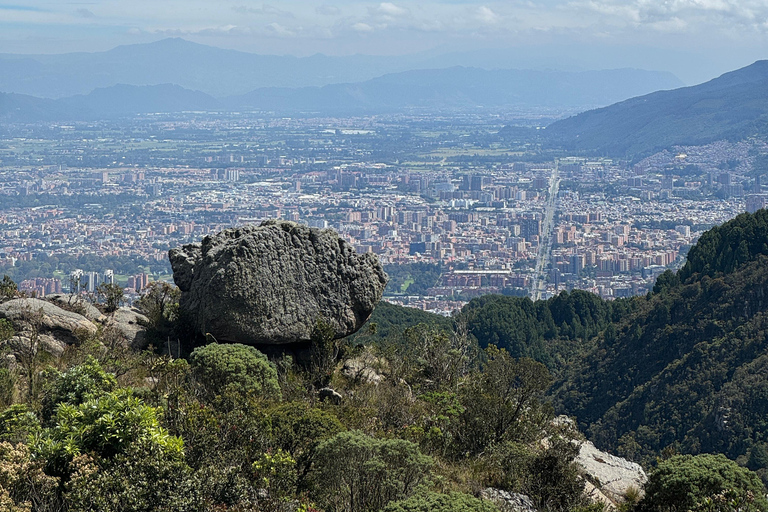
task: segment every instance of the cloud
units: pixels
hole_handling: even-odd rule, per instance
[[[374,32],[374,28],[370,25],[366,23],[360,22],[359,22],[352,25],[352,29],[357,32],[364,33]]]
[[[378,7],[374,9],[374,13],[390,17],[398,17],[406,15],[409,13],[408,9],[403,8],[389,2],[382,2]]]
[[[341,10],[338,7],[330,5],[324,5],[326,4],[316,7],[315,12],[318,14],[325,16],[337,16],[341,14]]]
[[[95,18],[95,14],[91,11],[85,8],[80,8],[76,10],[76,14],[80,17],[85,18]]]
[[[476,11],[475,16],[478,20],[485,24],[489,25],[499,23],[500,19],[499,15],[494,12],[493,10],[486,6],[480,6]]]
[[[240,14],[247,14],[271,16],[278,16],[290,18],[294,18],[295,16],[292,12],[283,10],[268,4],[263,4],[261,7],[257,8],[240,5],[231,7],[234,11]]]

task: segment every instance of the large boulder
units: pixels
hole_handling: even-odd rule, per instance
[[[81,314],[91,321],[102,323],[106,318],[104,314],[96,307],[81,296],[70,294],[65,294],[50,294],[45,296],[45,300],[51,302],[65,310]]]
[[[266,221],[261,224],[229,229],[203,239],[202,243],[190,244],[168,251],[175,282],[181,291],[180,308],[186,312],[198,331],[204,335],[210,333],[218,342],[233,342],[254,345],[278,345],[309,341],[319,321],[329,324],[337,339],[354,333],[366,322],[382,295],[387,278],[376,256],[372,254],[359,254],[332,230],[320,230],[285,221]]]
[[[600,493],[615,503],[621,503],[624,499],[624,495],[631,486],[641,492],[648,478],[642,467],[638,464],[597,449],[591,442],[586,441],[581,444],[579,453],[574,461],[581,466],[592,482],[596,483]]]
[[[80,335],[94,335],[97,331],[96,325],[82,315],[61,308],[49,302],[34,298],[14,299],[0,304],[0,318],[6,319],[11,322],[18,335],[23,338],[29,338],[36,332],[45,346],[59,347],[51,351],[55,353],[63,349],[63,345],[75,342]]]
[[[111,331],[119,337],[118,341],[122,344],[126,344],[135,349],[145,349],[147,344],[146,333],[146,327],[149,322],[148,318],[139,311],[133,308],[125,307],[121,307],[106,317],[104,323],[105,329]]]

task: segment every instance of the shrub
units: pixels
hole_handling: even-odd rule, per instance
[[[59,404],[78,405],[91,398],[98,397],[115,389],[117,382],[114,374],[106,372],[95,358],[88,356],[85,362],[57,375],[47,392],[43,402],[43,416],[46,420],[51,418]]]
[[[651,474],[645,489],[646,495],[640,503],[640,511],[683,511],[695,508],[702,502],[725,491],[739,498],[752,497],[759,510],[768,510],[768,503],[765,498],[765,489],[757,475],[748,469],[738,465],[721,454],[702,454],[697,456],[687,455],[678,455],[660,462],[657,468]]]
[[[384,508],[382,512],[498,512],[498,508],[491,502],[479,499],[469,495],[457,492],[453,492],[446,494],[431,492],[421,492],[411,497],[400,501],[392,502]]]
[[[93,398],[78,405],[60,404],[53,419],[52,427],[44,430],[34,443],[36,454],[47,460],[46,472],[53,475],[64,476],[69,475],[69,464],[77,455],[89,453],[100,459],[109,459],[124,452],[135,443],[146,442],[157,445],[165,456],[179,459],[183,458],[183,441],[179,438],[171,436],[160,426],[158,418],[159,409],[148,406],[134,396],[131,389],[120,389],[97,398]]]
[[[433,459],[420,453],[416,445],[408,441],[396,439],[376,439],[358,431],[341,432],[319,445],[316,456],[316,494],[321,505],[329,512],[357,512],[378,511],[391,501],[409,497],[428,476]]]
[[[268,361],[266,356],[252,347],[240,344],[220,344],[214,343],[197,349],[191,354],[191,364],[193,372],[197,380],[205,389],[205,394],[211,397],[222,394],[227,391],[259,396],[267,399],[280,398],[280,392],[276,367]]]

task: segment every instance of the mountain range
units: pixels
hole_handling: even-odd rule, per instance
[[[762,60],[744,68],[723,75],[700,85],[653,93],[637,97],[606,107],[588,111],[554,123],[546,129],[550,143],[567,149],[617,156],[632,156],[648,154],[675,145],[699,145],[722,139],[739,140],[751,136],[768,134],[768,61]]]
[[[42,98],[14,93],[0,94],[0,118],[10,121],[34,121],[99,119],[155,112],[206,111],[271,111],[285,113],[317,112],[327,114],[363,114],[395,112],[411,109],[472,109],[529,108],[536,107],[572,109],[604,104],[661,87],[671,87],[680,82],[670,74],[628,69],[620,70],[575,72],[507,70],[485,70],[474,68],[454,67],[435,70],[418,70],[386,75],[359,83],[332,84],[321,87],[283,88],[261,88],[244,95],[220,98],[172,84],[138,86],[122,84],[96,89],[88,94],[55,99]]]

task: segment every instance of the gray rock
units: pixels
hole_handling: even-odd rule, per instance
[[[121,307],[108,316],[104,323],[105,329],[109,330],[118,335],[122,342],[135,349],[142,349],[146,347],[146,326],[149,319],[137,310],[126,307]]]
[[[496,505],[500,512],[537,512],[534,504],[530,497],[522,494],[512,493],[502,490],[494,488],[485,488],[481,493],[481,498],[490,501]]]
[[[82,315],[93,322],[97,322],[102,323],[105,319],[105,315],[92,304],[80,297],[69,294],[50,294],[45,296],[45,300],[51,302],[65,310],[72,311]]]
[[[196,329],[203,335],[209,333],[219,342],[233,342],[254,345],[277,345],[308,341],[319,320],[331,326],[337,339],[354,333],[366,322],[382,295],[387,278],[376,256],[372,254],[358,254],[332,230],[320,230],[285,221],[267,221],[258,226],[252,225],[225,230],[213,236],[206,236],[200,244],[191,244],[168,251],[175,282],[182,292],[180,306],[194,320]]]
[[[581,466],[592,481],[597,483],[600,492],[615,503],[622,502],[627,489],[634,487],[641,492],[648,477],[642,467],[638,464],[602,451],[598,449],[588,440],[581,444],[579,453],[574,461]]]
[[[327,388],[322,388],[318,391],[318,395],[321,401],[329,401],[336,405],[340,405],[343,399],[342,395],[331,388],[325,387]]]
[[[377,369],[381,367],[382,363],[380,359],[368,353],[344,361],[341,372],[344,376],[351,380],[373,384],[378,384],[385,378]]]
[[[65,310],[47,301],[31,298],[10,300],[0,305],[0,317],[9,320],[13,325],[19,336],[29,338],[29,333],[37,329],[39,334],[50,336],[55,342],[46,338],[44,343],[59,346],[77,341],[77,336],[81,334],[94,335],[97,331],[97,327],[90,321],[82,315]]]

